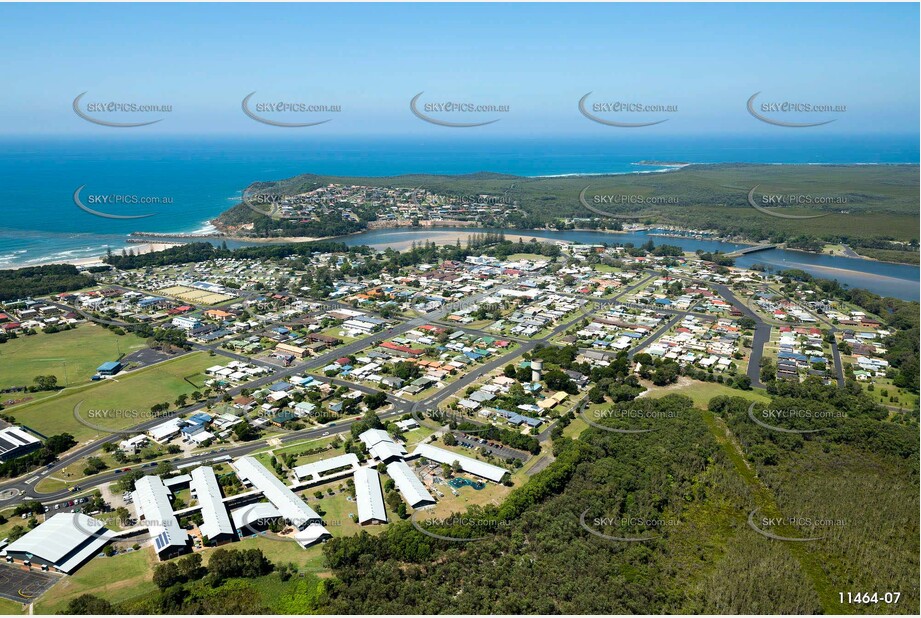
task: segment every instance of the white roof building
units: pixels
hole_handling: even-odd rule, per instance
[[[377,459],[382,462],[386,462],[395,459],[404,459],[407,455],[407,451],[403,446],[395,442],[393,438],[384,430],[380,429],[370,429],[359,435],[359,439],[364,443],[372,457]]]
[[[150,428],[147,432],[151,439],[159,443],[170,440],[171,439],[179,434],[181,427],[180,419],[176,418],[173,418],[157,426]]]
[[[412,455],[421,456],[436,462],[451,465],[457,461],[463,471],[498,483],[508,471],[502,468],[472,458],[464,455],[433,446],[429,444],[419,444]]]
[[[133,499],[139,519],[143,519],[143,525],[147,526],[149,532],[154,541],[154,547],[156,552],[161,558],[176,555],[189,547],[190,540],[186,531],[181,528],[175,516],[171,505],[169,491],[158,476],[146,476],[136,481]]]
[[[41,441],[37,438],[18,426],[10,426],[0,430],[0,460],[12,459],[41,446]]]
[[[192,494],[199,502],[204,523],[199,528],[202,534],[210,540],[214,540],[226,536],[234,536],[235,530],[223,501],[223,497],[213,468],[206,466],[201,466],[192,470],[191,475],[190,489]]]
[[[99,553],[114,535],[101,521],[82,514],[72,513],[58,513],[8,546],[6,550],[7,556],[24,561],[28,561],[34,566],[47,565],[65,573],[70,574],[89,559]]]
[[[305,528],[294,535],[295,541],[304,548],[306,548],[316,543],[332,537],[331,533],[321,524],[317,523],[312,523]]]
[[[231,512],[231,517],[235,528],[242,535],[255,533],[257,528],[267,527],[270,522],[281,518],[281,514],[275,506],[266,502],[250,504],[236,509]]]
[[[302,531],[310,523],[322,523],[321,517],[280,480],[253,457],[246,456],[235,460],[232,464],[241,480],[246,480],[265,496],[278,510],[283,518]]]
[[[362,525],[370,523],[387,523],[387,518],[379,474],[375,469],[368,467],[359,467],[354,474],[354,481],[358,511],[358,523]]]
[[[340,468],[349,467],[353,469],[357,467],[359,463],[357,456],[352,452],[296,467],[292,470],[300,481],[309,478],[312,480],[319,480],[324,473]]]
[[[387,473],[394,481],[397,487],[404,499],[411,508],[417,508],[428,505],[435,504],[435,500],[422,483],[405,462],[399,461],[391,463],[387,466]]]

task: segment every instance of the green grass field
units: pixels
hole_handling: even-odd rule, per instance
[[[0,345],[0,366],[4,367],[0,375],[0,388],[32,385],[36,375],[56,375],[61,386],[87,383],[99,365],[123,355],[146,347],[145,341],[133,334],[117,335],[108,330],[93,324],[82,324],[75,329],[51,334],[40,333],[32,336],[21,336]]]
[[[685,395],[693,400],[695,407],[706,409],[710,399],[720,395],[724,395],[732,397],[743,397],[761,403],[767,403],[771,400],[760,391],[744,391],[715,383],[694,381],[689,384],[674,385],[664,388],[654,388],[646,397],[656,398],[671,394]]]
[[[546,261],[550,262],[551,258],[539,254],[531,253],[517,253],[515,254],[509,255],[507,259],[511,261],[525,260],[536,261]]]
[[[95,426],[113,430],[120,430],[148,420],[150,407],[154,404],[162,402],[173,402],[179,394],[188,394],[201,389],[205,378],[202,370],[214,364],[214,360],[202,352],[196,352],[109,380],[105,380],[73,391],[65,391],[59,395],[12,409],[10,413],[20,422],[46,435],[53,435],[68,431],[80,442],[100,437],[104,432],[78,421],[74,415],[74,409],[79,403],[80,416]],[[118,417],[90,418],[90,410],[111,410],[130,411],[120,413]]]
[[[26,614],[26,606],[16,602],[1,598],[0,599],[0,615],[7,615]]]
[[[138,551],[107,558],[93,558],[73,575],[64,578],[41,597],[35,606],[35,613],[44,614],[53,614],[65,609],[70,600],[84,594],[93,594],[115,603],[150,593],[157,589],[152,581],[152,573],[156,561],[151,546]]]

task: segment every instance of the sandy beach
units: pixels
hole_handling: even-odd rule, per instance
[[[183,243],[146,243],[127,247],[125,251],[132,251],[137,255],[146,254],[165,250]],[[103,260],[105,253],[97,257],[58,261],[53,261],[45,262],[42,264],[64,263],[71,264],[80,267],[84,267],[104,264]],[[122,251],[113,251],[113,254],[120,254]]]

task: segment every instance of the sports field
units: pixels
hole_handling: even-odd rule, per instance
[[[204,369],[214,364],[214,359],[201,352],[195,352],[187,355],[130,373],[55,395],[39,401],[14,408],[9,411],[18,421],[46,435],[69,432],[80,442],[104,436],[108,430],[120,430],[151,419],[149,412],[152,405],[163,402],[173,403],[178,395],[204,390]],[[85,423],[75,419],[75,406]]]
[[[56,375],[60,386],[81,384],[88,382],[98,366],[107,361],[116,360],[120,356],[146,347],[145,341],[133,334],[117,335],[106,329],[94,324],[81,324],[77,328],[52,334],[39,333],[31,336],[22,336],[8,341],[0,346],[0,388],[19,386],[31,386],[36,375]]]
[[[159,290],[160,293],[194,304],[201,305],[213,305],[231,300],[234,296],[217,293],[184,286],[175,286]]]

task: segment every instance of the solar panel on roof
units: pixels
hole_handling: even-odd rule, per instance
[[[155,546],[158,553],[161,549],[169,544],[168,535],[168,531],[164,531],[155,538]]]

